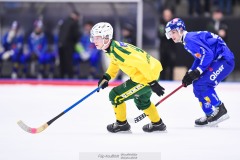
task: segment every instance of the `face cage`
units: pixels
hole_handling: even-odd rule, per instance
[[[108,34],[107,36],[106,34],[105,38],[103,35],[95,35],[93,37],[92,33],[90,37],[90,42],[93,43],[94,43],[94,39],[93,41],[94,37],[95,36],[101,36],[103,40],[104,39],[110,39]]]
[[[105,49],[105,47],[112,41],[110,40],[112,39],[108,38],[102,36],[102,43],[103,45],[101,49]],[[93,43],[94,43],[94,39],[93,41],[94,37],[94,36],[91,35],[90,38],[90,42]],[[105,45],[104,41],[106,39],[108,39],[108,41]]]
[[[171,31],[170,31],[166,33],[165,34],[167,39],[171,39],[170,34]]]
[[[90,42],[93,43],[94,43],[93,40],[93,36],[91,34],[90,38]]]
[[[173,29],[165,33],[165,34],[167,38],[167,39],[171,39],[172,37],[172,31],[174,30],[178,31],[179,35],[180,33],[180,29],[178,28],[174,28],[176,29]]]
[[[101,35],[92,35],[91,33],[90,38],[90,42],[93,43],[94,43],[94,37],[97,36],[101,36],[103,39],[103,36]]]

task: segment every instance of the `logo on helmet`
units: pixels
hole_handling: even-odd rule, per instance
[[[186,30],[186,28],[184,22],[179,18],[175,18],[173,19],[167,23],[165,29],[165,33],[168,40],[169,38],[170,40],[171,36],[169,32],[173,30],[178,30],[178,31],[182,30]]]
[[[172,23],[174,23],[178,22],[179,18],[174,18],[172,21]]]

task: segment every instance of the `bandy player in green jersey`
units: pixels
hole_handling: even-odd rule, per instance
[[[127,121],[126,114],[126,105],[125,100],[133,99],[138,109],[142,110],[147,115],[151,122],[151,123],[144,125],[142,129],[146,132],[162,131],[166,131],[166,126],[163,122],[158,113],[156,107],[150,100],[153,90],[158,96],[162,96],[164,93],[164,88],[160,86],[157,80],[159,79],[160,73],[162,70],[162,66],[160,62],[141,49],[133,45],[126,43],[113,40],[113,30],[112,26],[108,23],[104,22],[96,23],[91,30],[91,36],[90,41],[95,44],[96,48],[105,52],[105,53],[111,60],[107,70],[103,76],[98,82],[98,86],[103,89],[107,87],[109,80],[115,78],[119,70],[121,70],[131,78],[120,85],[115,87],[110,91],[109,95],[109,99],[112,103],[116,118],[116,122],[107,126],[107,131],[114,133],[122,131],[130,131],[130,126]]]

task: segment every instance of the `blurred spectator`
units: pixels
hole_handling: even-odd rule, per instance
[[[206,17],[210,17],[210,9],[212,5],[212,4],[211,0],[204,0],[204,16]]]
[[[100,75],[101,63],[101,51],[96,49],[95,45],[94,44],[90,42],[90,32],[93,26],[93,22],[89,21],[89,22],[84,23],[83,30],[83,34],[78,42],[75,47],[76,51],[74,54],[73,59],[75,71],[76,75],[79,75],[81,71],[81,68],[79,68],[81,62],[85,61],[89,61],[90,65],[90,75],[88,75],[88,78],[99,78],[98,75]]]
[[[232,0],[218,0],[219,6],[219,7],[222,11],[223,13],[228,15],[232,14]]]
[[[171,10],[167,8],[163,10],[162,17],[160,20],[159,26],[158,29],[158,36],[160,40],[160,45],[159,52],[160,56],[159,56],[163,67],[163,71],[161,72],[160,79],[163,80],[173,80],[173,70],[175,66],[176,60],[176,46],[172,40],[168,40],[165,35],[165,27],[168,21],[169,21],[173,18],[173,14]]]
[[[136,38],[134,33],[134,29],[132,25],[127,23],[128,24],[126,24],[122,27],[121,34],[121,41],[124,42],[129,43],[135,45],[136,45]]]
[[[218,35],[227,43],[227,33],[228,27],[224,20],[224,17],[223,12],[219,9],[217,9],[213,11],[211,20],[210,21],[207,25],[207,30]]]
[[[188,4],[189,2],[188,7],[188,11],[189,15],[198,16],[201,14],[201,7],[200,0],[188,0]]]
[[[63,20],[62,19],[58,20],[58,21],[55,27],[54,27],[52,32],[53,42],[51,49],[53,54],[54,54],[55,58],[55,60],[54,64],[51,69],[53,72],[53,73],[55,72],[55,68],[59,68],[60,63],[59,52],[58,42],[59,40],[59,34],[60,28],[63,22]]]
[[[155,5],[156,7],[158,12],[161,14],[164,9],[167,8],[171,9],[172,12],[175,13],[177,5],[180,3],[180,0],[157,0],[155,1]]]
[[[134,33],[134,29],[132,25],[128,23],[127,23],[124,25],[123,26],[121,30],[121,37],[120,41],[135,45],[136,45],[136,37]],[[117,75],[116,79],[120,80],[124,79],[123,78],[124,73],[120,70],[118,73],[118,77]]]
[[[11,60],[13,63],[13,67],[11,75],[12,78],[14,79],[18,77],[19,59],[20,55],[21,56],[23,49],[23,36],[20,32],[19,34],[19,25],[17,21],[14,21],[11,26],[11,27],[7,33],[3,36],[2,43],[2,51],[0,51],[0,70],[1,72],[1,67],[2,61]]]
[[[25,54],[24,55],[21,60],[22,60],[22,62],[25,66],[24,71],[27,72],[27,64],[30,60],[31,74],[34,75],[36,74],[38,79],[41,79],[46,76],[51,77],[52,77],[53,74],[51,69],[50,71],[50,66],[54,63],[55,57],[54,53],[51,52],[48,43],[48,39],[43,29],[43,24],[42,20],[36,20],[34,23],[34,28],[33,32],[30,35],[28,39],[28,41],[29,53]]]
[[[79,29],[80,27],[78,23],[79,19],[80,16],[78,12],[74,11],[65,19],[60,27],[58,43],[58,47],[60,64],[60,77],[63,78],[73,78],[73,56],[75,48],[75,46],[79,39],[80,35]]]

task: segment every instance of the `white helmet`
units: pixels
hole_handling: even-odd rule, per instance
[[[100,37],[105,38],[112,39],[113,37],[113,29],[111,25],[109,23],[105,22],[100,22],[96,24],[92,27],[91,31],[91,35],[90,40],[93,44],[93,37],[96,36],[102,36]]]

